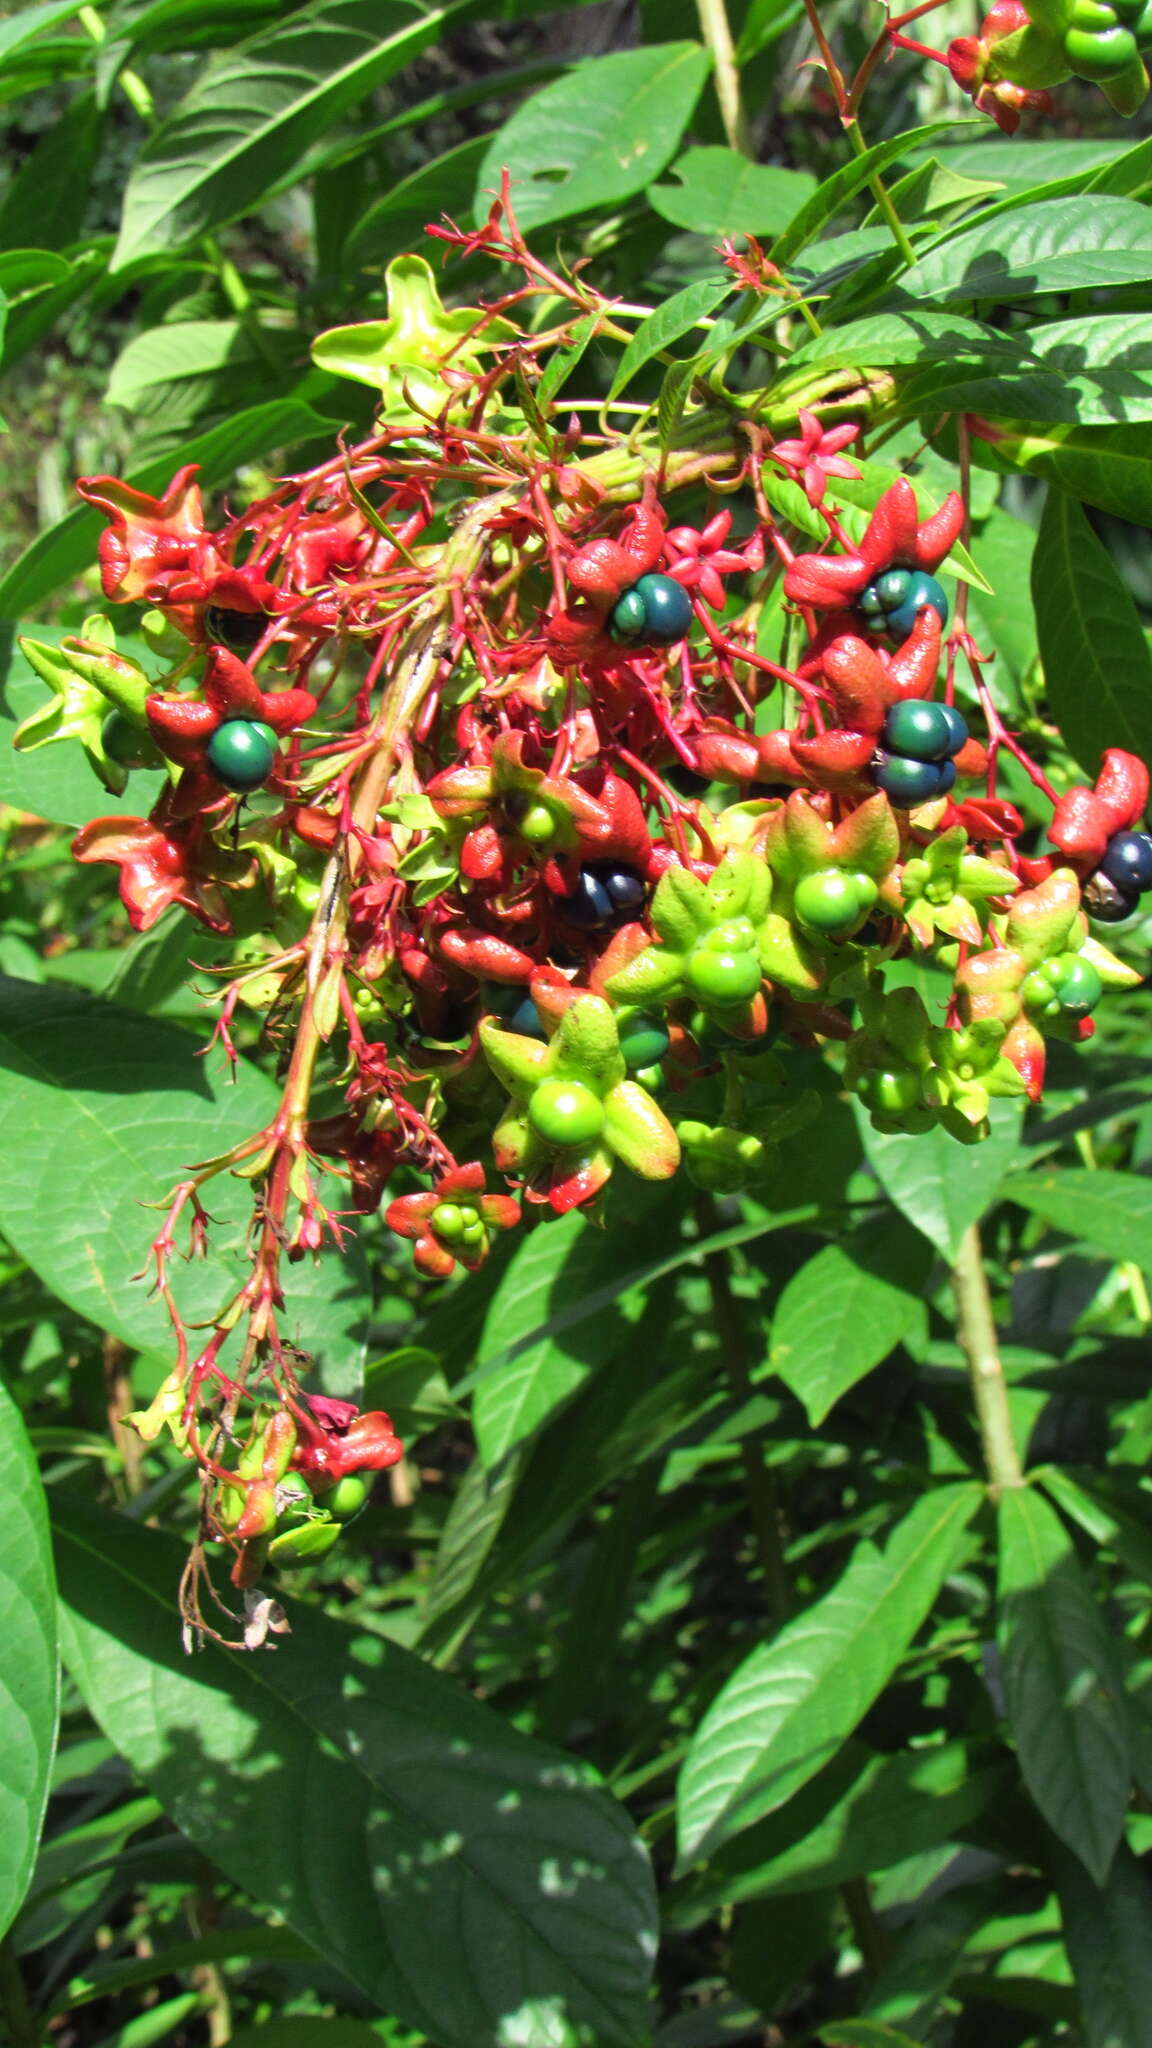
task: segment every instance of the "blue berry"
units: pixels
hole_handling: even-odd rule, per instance
[[[955,785],[957,772],[954,760],[950,758],[938,764],[939,783],[937,791],[938,795],[948,794]]]
[[[646,892],[643,882],[628,869],[602,866],[595,869],[595,876],[608,895],[614,908],[618,911],[632,911],[639,908],[645,901]]]
[[[600,880],[586,868],[581,873],[575,888],[570,895],[560,899],[560,909],[569,922],[587,928],[594,928],[611,922],[614,912],[612,899]]]
[[[542,1040],[546,1039],[546,1033],[536,1004],[529,996],[523,996],[506,1020],[508,1029],[518,1034]]]
[[[967,742],[970,735],[967,722],[959,710],[953,705],[942,705],[938,707],[948,719],[952,735],[948,750],[949,756],[955,756]]]
[[[1093,921],[1111,924],[1121,922],[1130,916],[1138,908],[1140,892],[1133,886],[1118,886],[1100,870],[1088,880],[1083,892],[1083,907]]]
[[[921,762],[902,755],[890,754],[880,751],[874,758],[872,773],[876,785],[888,795],[893,804],[900,808],[912,808],[928,801],[940,794],[946,766],[952,770],[953,780],[955,772],[952,763]]]
[[[904,568],[893,568],[884,572],[877,578],[874,586],[881,609],[887,613],[906,602],[910,593],[914,572]]]
[[[914,571],[910,577],[908,591],[903,603],[887,610],[887,630],[892,637],[904,640],[913,630],[920,611],[929,606],[936,611],[943,627],[949,617],[949,604],[942,587],[936,578],[922,571]]]
[[[1122,831],[1112,835],[1098,869],[1119,889],[1141,893],[1152,887],[1152,836],[1144,832]]]
[[[691,626],[693,615],[690,596],[684,586],[669,577],[659,574],[649,574],[640,578],[634,589],[644,602],[646,617],[645,639],[659,645],[670,645],[684,638]]]
[[[881,734],[882,744],[888,751],[924,762],[939,762],[952,752],[952,728],[944,706],[914,699],[906,699],[893,705],[888,711]]]

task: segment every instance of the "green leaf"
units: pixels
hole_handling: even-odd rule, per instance
[[[52,2011],[72,2011],[95,2000],[207,1962],[268,1959],[307,1963],[315,1958],[313,1952],[291,1929],[254,1923],[244,1926],[232,1926],[190,1941],[172,1943],[142,1957],[93,1963],[83,1974],[71,1980],[65,1993],[56,2000]]]
[[[1132,1771],[1123,1683],[1114,1658],[1105,1618],[1085,1578],[1064,1525],[1052,1507],[1030,1488],[1006,1488],[999,1503],[999,1641],[1009,1724],[1028,1791],[1045,1820],[1102,1884],[1123,1831]]]
[[[584,212],[616,205],[645,188],[668,165],[711,69],[708,54],[694,41],[652,45],[583,61],[567,76],[546,87],[518,109],[493,138],[478,177],[476,211],[486,211],[489,193],[499,190],[502,167],[511,173],[513,204],[521,227],[528,230]]]
[[[1121,313],[1054,323],[1030,334],[1031,351],[1067,385],[1075,416],[1083,426],[1152,418],[1152,317],[1145,313]]]
[[[36,1464],[18,1409],[0,1383],[0,1495],[5,1503],[0,1529],[0,1712],[4,1733],[0,1753],[0,1936],[7,1931],[23,1900],[33,1870],[48,1793],[57,1728],[59,1697],[55,1590],[45,1500]]]
[[[878,1696],[926,1617],[957,1557],[962,1534],[984,1497],[978,1485],[943,1486],[921,1499],[895,1530],[882,1554],[872,1543],[861,1544],[835,1588],[747,1657],[710,1707],[696,1733],[681,1774],[678,1791],[680,1865],[690,1863],[779,1807],[832,1757]]]
[[[655,212],[674,225],[705,235],[766,235],[779,233],[814,194],[817,182],[810,173],[754,163],[735,149],[714,146],[691,148],[671,165],[669,175],[673,182],[649,186],[647,198]]]
[[[21,250],[27,245],[30,225],[34,223],[38,246],[51,250],[64,248],[79,236],[89,201],[91,182],[101,143],[104,116],[91,90],[78,93],[42,134],[36,146],[7,187],[0,209],[0,248]]]
[[[43,4],[27,6],[0,21],[0,61],[8,60],[19,47],[77,13],[84,0],[43,0]]]
[[[200,484],[206,489],[231,479],[236,468],[330,430],[330,425],[308,406],[292,399],[279,399],[247,409],[183,443],[178,453],[164,454],[130,471],[125,480],[141,491],[159,494],[182,463],[197,463],[201,470]],[[46,596],[95,561],[98,538],[105,521],[86,507],[80,507],[57,521],[27,547],[0,584],[0,620],[31,616]]]
[[[1078,177],[1087,184],[1095,172],[1132,153],[1130,146],[1123,138],[1105,137],[1069,141],[1002,139],[985,127],[984,138],[931,151],[946,168],[966,177],[997,180],[1009,191],[1028,191],[1065,177]]]
[[[10,249],[0,254],[0,289],[10,300],[22,294],[67,280],[71,272],[71,266],[67,259],[50,250],[37,248]]]
[[[991,1135],[983,1143],[963,1148],[939,1126],[922,1135],[886,1134],[874,1130],[865,1112],[855,1105],[866,1159],[889,1198],[915,1228],[923,1233],[950,1262],[956,1258],[964,1231],[992,1205],[1020,1142],[1021,1108],[1015,1100],[996,1100],[990,1106]]]
[[[920,2044],[904,2033],[880,2021],[860,2018],[831,2022],[819,2029],[816,2038],[828,2048],[922,2048]]]
[[[142,149],[130,174],[124,197],[120,234],[110,267],[115,273],[142,255],[174,250],[256,206],[270,185],[349,109],[428,46],[469,0],[424,11],[401,0],[316,0],[211,62]]]
[[[1152,754],[1152,657],[1133,599],[1079,504],[1061,491],[1048,492],[1032,565],[1032,587],[1039,647],[1050,708],[1073,755],[1089,776],[1096,776],[1105,748],[1123,747],[1141,756]]]
[[[772,1321],[770,1366],[804,1405],[810,1423],[817,1427],[844,1393],[883,1360],[924,1317],[920,1290],[931,1259],[927,1243],[912,1230],[893,1229],[891,1215],[839,1242],[826,1246],[787,1280]]]
[[[662,351],[714,313],[732,294],[732,281],[703,280],[686,286],[663,302],[639,324],[620,358],[609,394],[610,399],[619,396],[637,372]]]
[[[1017,425],[1003,431],[986,458],[1002,469],[1015,467],[1052,484],[1080,500],[1138,524],[1152,524],[1152,423],[1138,421],[1130,425],[1101,427],[1053,426],[1048,433],[1031,433]]]
[[[173,1601],[182,1545],[127,1520],[63,1503],[58,1524],[66,1660],[91,1712],[178,1825],[229,1877],[266,1902],[382,2009],[428,2031],[447,2048],[550,2048],[563,2020],[609,2047],[632,2048],[643,2038],[654,1931],[654,1898],[648,1865],[627,1816],[580,1763],[537,1745],[395,1643],[291,1603],[292,1632],[269,1653],[236,1657],[211,1644],[193,1662],[182,1653]]]
[[[1043,1169],[1008,1179],[1001,1189],[1002,1197],[1032,1211],[1061,1231],[1102,1251],[1119,1262],[1128,1260],[1152,1268],[1152,1183],[1141,1174],[1070,1169]]]
[[[672,1926],[695,1925],[718,1907],[752,1897],[808,1892],[879,1872],[964,1833],[997,1796],[1006,1791],[1011,1774],[1001,1751],[981,1750],[966,1742],[951,1743],[889,1756],[872,1754],[861,1744],[851,1744],[778,1813],[744,1832],[713,1855],[700,1880],[685,1887],[683,1903],[673,1902],[666,1916]]]
[[[752,0],[740,32],[736,55],[737,64],[742,67],[790,28],[803,15],[803,0]]]
[[[771,251],[772,260],[782,266],[790,264],[795,258],[872,178],[882,172],[891,164],[911,155],[917,147],[949,129],[966,128],[978,125],[967,121],[945,120],[909,130],[904,135],[891,137],[856,157],[823,182],[774,242]]]
[[[140,398],[155,389],[186,378],[214,374],[227,367],[252,361],[256,354],[255,345],[239,319],[174,321],[133,335],[113,364],[104,402],[134,409]]]
[[[1140,1862],[1125,1843],[1119,1849],[1103,1886],[1095,1885],[1076,1858],[1061,1855],[1057,1862],[1058,1890],[1066,1945],[1075,1975],[1080,2001],[1084,2048],[1149,2048],[1152,2043],[1152,1896]]]
[[[190,1035],[59,984],[41,987],[0,977],[0,1114],[22,1135],[0,1179],[0,1226],[28,1263],[65,1302],[135,1348],[167,1353],[171,1339],[163,1306],[135,1276],[145,1268],[160,1216],[142,1205],[164,1198],[191,1163],[215,1156],[270,1121],[280,1096],[274,1082],[241,1060],[234,1082],[218,1060],[204,1061]],[[285,1334],[317,1354],[326,1391],[340,1394],[360,1388],[363,1337],[371,1303],[368,1267],[358,1247],[349,1260],[331,1252],[286,1271]],[[204,1319],[220,1308],[247,1271],[237,1227],[250,1211],[250,1186],[225,1175],[212,1183],[208,1207],[219,1223],[212,1260],[178,1264],[173,1285],[187,1318]]]
[[[1146,207],[1128,199],[1094,195],[1039,201],[974,227],[931,249],[899,279],[901,289],[917,297],[983,300],[998,303],[1047,293],[1094,289],[1146,280],[1152,258],[1152,223]]]
[[[254,2028],[245,2028],[230,2036],[229,2048],[381,2048],[381,2033],[364,2022],[343,2018],[326,2018],[309,2015],[295,2018],[278,2018]]]
[[[487,135],[469,138],[396,183],[361,216],[345,245],[342,267],[348,275],[370,264],[385,265],[403,251],[422,245],[425,226],[446,214],[463,225],[470,220],[477,174],[490,143]]]

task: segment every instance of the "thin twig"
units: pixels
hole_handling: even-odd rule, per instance
[[[968,1364],[990,1490],[995,1497],[1005,1488],[1023,1486],[1024,1476],[1015,1440],[978,1226],[972,1223],[963,1234],[951,1277],[956,1301],[958,1338]]]

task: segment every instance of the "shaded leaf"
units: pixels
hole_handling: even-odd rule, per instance
[[[521,227],[530,229],[586,211],[614,205],[643,189],[669,163],[711,68],[707,53],[695,42],[654,45],[586,60],[565,77],[542,89],[515,112],[492,140],[478,176],[476,208],[485,213],[491,193],[499,190],[502,167],[511,174],[513,203]]]
[[[841,1241],[826,1246],[786,1281],[772,1322],[770,1364],[804,1406],[811,1424],[818,1425],[843,1394],[887,1356],[923,1316],[921,1289],[932,1257],[926,1242],[914,1232],[896,1229],[888,1217]]]
[[[1048,493],[1032,563],[1032,587],[1039,647],[1050,708],[1073,755],[1088,775],[1095,777],[1105,748],[1123,747],[1143,757],[1152,754],[1152,658],[1134,601],[1078,502],[1061,491]]]
[[[0,1716],[4,1732],[0,1752],[0,1936],[7,1930],[23,1900],[34,1865],[47,1797],[56,1736],[59,1694],[55,1592],[46,1507],[38,1470],[18,1409],[0,1383],[0,1495],[5,1505],[0,1525]]]
[[[918,1136],[878,1133],[858,1104],[856,1108],[866,1159],[888,1196],[905,1217],[932,1242],[947,1260],[955,1260],[964,1231],[991,1207],[1020,1142],[1021,1108],[1015,1100],[994,1100],[990,1107],[991,1134],[985,1142],[965,1148],[940,1127]]]
[[[1065,1939],[1079,1994],[1085,2048],[1149,2048],[1152,2043],[1152,1897],[1144,1871],[1127,1845],[1120,1846],[1103,1886],[1096,1885],[1076,1858],[1061,1855],[1057,1863],[1058,1889]]]
[[[163,1305],[132,1277],[142,1273],[160,1218],[143,1204],[163,1199],[190,1164],[217,1155],[270,1120],[280,1096],[274,1082],[241,1060],[234,1082],[200,1057],[190,1035],[61,985],[40,987],[0,977],[0,1114],[22,1133],[0,1180],[0,1224],[21,1255],[64,1301],[132,1346],[165,1354],[172,1341]],[[316,1354],[328,1392],[356,1394],[361,1378],[363,1341],[371,1300],[367,1263],[357,1247],[349,1260],[332,1253],[287,1271],[284,1334]],[[173,1285],[186,1316],[200,1320],[219,1309],[247,1272],[240,1226],[250,1207],[250,1185],[225,1176],[211,1185],[210,1212],[219,1222],[212,1259],[177,1269]]]
[[[830,1760],[882,1689],[926,1617],[956,1557],[963,1531],[983,1499],[978,1485],[943,1486],[919,1501],[894,1531],[883,1553],[870,1543],[860,1545],[836,1587],[746,1659],[713,1702],[696,1733],[681,1774],[678,1791],[680,1862],[686,1865],[777,1808]]]
[[[1073,1849],[1099,1883],[1104,1881],[1123,1830],[1132,1770],[1123,1686],[1104,1621],[1060,1517],[1039,1495],[1024,1486],[1005,1489],[999,1504],[999,1640],[1009,1723],[1029,1795],[1054,1831]]]
[[[379,2006],[430,2032],[448,2048],[549,2048],[562,2017],[607,2044],[630,2048],[643,2037],[655,1904],[647,1862],[625,1813],[576,1761],[535,1744],[396,1644],[292,1604],[292,1630],[272,1654],[236,1656],[211,1645],[192,1662],[182,1654],[172,1601],[182,1546],[122,1518],[63,1504],[58,1526],[67,1661],[91,1711],[181,1828],[231,1877],[266,1902]]]

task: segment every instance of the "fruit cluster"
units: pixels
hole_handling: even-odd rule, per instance
[[[157,500],[106,477],[80,485],[110,521],[100,548],[105,598],[130,605],[165,674],[118,649],[103,618],[58,648],[26,644],[54,699],[21,732],[24,746],[77,735],[111,788],[133,770],[105,738],[110,713],[168,773],[147,818],[97,818],[76,836],[77,859],[115,864],[128,920],[142,931],[177,903],[235,947],[221,979],[219,1038],[228,1052],[237,1014],[261,1019],[279,1048],[284,1097],[273,1123],[183,1183],[155,1247],[179,1353],[163,1416],[204,1470],[206,1530],[235,1550],[241,1586],[267,1561],[321,1546],[357,1493],[333,1490],[400,1455],[386,1418],[346,1415],[299,1391],[300,1360],[279,1333],[285,1267],[379,1208],[429,1279],[476,1267],[528,1211],[595,1210],[618,1170],[730,1192],[768,1182],[783,1145],[819,1111],[820,1097],[789,1082],[788,1047],[822,1047],[879,1128],[982,1138],[993,1097],[1041,1092],[1047,1038],[1084,1039],[1100,992],[1138,979],[1091,930],[1152,882],[1145,768],[1114,749],[1095,787],[1056,795],[997,714],[959,604],[944,663],[948,603],[938,577],[964,573],[965,505],[956,493],[926,511],[907,477],[885,489],[855,543],[825,494],[855,433],[798,407],[799,439],[755,442],[720,416],[690,410],[670,451],[547,422],[517,394],[587,313],[588,287],[573,285],[569,324],[539,335],[472,308],[461,359],[461,314],[440,311],[427,266],[406,257],[390,276],[394,302],[418,290],[425,339],[419,416],[390,381],[373,437],[210,527],[190,469]],[[189,1213],[199,1242],[208,1228],[199,1190],[223,1170],[247,1175],[258,1199],[251,1272],[194,1357],[170,1285],[175,1222]],[[1055,803],[1048,850],[1024,854],[1022,814],[996,788],[1005,750]],[[806,554],[769,507],[766,476],[799,476],[829,540]],[[951,975],[952,1000],[938,1017],[885,977],[889,961],[924,956]],[[484,246],[538,279],[504,201],[493,210]],[[792,627],[773,654],[760,628],[781,589]],[[311,1105],[317,1081],[340,1082],[342,1108],[320,1116]],[[953,701],[961,661],[971,677],[963,714]],[[255,1417],[233,1456],[241,1400]],[[341,330],[341,359],[354,361],[357,329]],[[444,369],[429,351],[442,319]],[[764,715],[782,691],[787,723]]]

